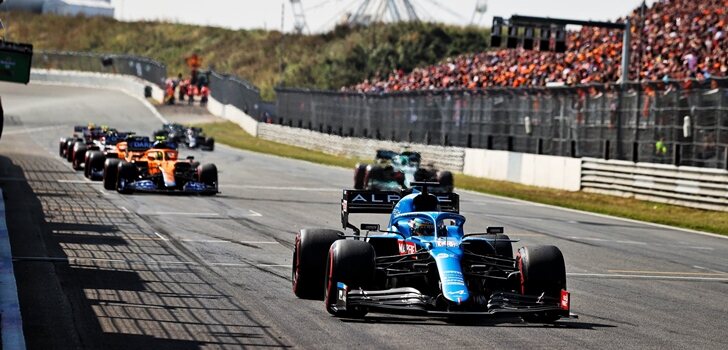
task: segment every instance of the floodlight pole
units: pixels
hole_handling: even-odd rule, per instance
[[[621,83],[624,87],[629,81],[629,66],[631,43],[630,45],[631,29],[630,19],[628,16],[625,20],[623,35],[622,59],[621,70]]]

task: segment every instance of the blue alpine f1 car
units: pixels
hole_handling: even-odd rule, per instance
[[[459,214],[459,197],[456,193],[428,194],[428,186],[436,187],[440,183],[414,183],[415,189],[409,193],[355,190],[344,190],[341,205],[342,227],[353,230],[353,234],[327,229],[303,229],[296,235],[292,267],[292,281],[294,294],[299,298],[323,299],[327,312],[340,317],[363,317],[369,312],[377,312],[445,316],[519,317],[530,322],[553,322],[563,317],[570,317],[570,295],[566,288],[565,263],[561,252],[555,245],[521,247],[514,257],[511,239],[503,233],[503,227],[488,227],[486,232],[464,233],[465,217]],[[349,213],[388,213],[390,217],[388,227],[383,230],[376,224],[362,224],[359,228],[349,223]]]

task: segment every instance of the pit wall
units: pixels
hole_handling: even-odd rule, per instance
[[[371,159],[377,149],[401,150],[405,148],[422,153],[424,162],[431,163],[438,168],[473,176],[561,190],[597,192],[625,196],[705,209],[728,211],[728,171],[724,170],[680,167],[609,160],[584,159],[490,150],[402,143],[369,139],[344,137],[280,125],[261,123],[232,105],[225,105],[211,98],[207,109],[214,115],[231,121],[239,125],[250,134],[263,139],[306,148],[330,154],[365,159]],[[159,102],[163,99],[163,91],[150,83],[134,77],[108,74],[33,69],[30,82],[47,83],[117,89],[138,97],[145,102],[142,97],[146,86],[152,86],[152,97]]]

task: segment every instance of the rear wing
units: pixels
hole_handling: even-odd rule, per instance
[[[348,218],[348,214],[391,214],[395,206],[401,198],[413,192],[411,191],[381,191],[359,190],[344,190],[341,203],[341,218],[343,228],[351,228],[358,233],[358,229],[349,223]],[[459,195],[455,193],[428,193],[437,199],[440,211],[458,213],[459,211]]]
[[[396,155],[397,157],[398,153],[390,150],[385,150],[381,149],[376,151],[376,154],[375,159],[392,160]]]

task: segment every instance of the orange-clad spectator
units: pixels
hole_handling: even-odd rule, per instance
[[[544,52],[519,49],[503,49],[449,58],[439,65],[417,68],[408,73],[397,70],[383,78],[377,76],[346,89],[364,92],[376,92],[445,89],[473,89],[495,86],[542,86],[552,83],[568,85],[617,82],[620,78],[622,39],[620,31],[600,28],[584,27],[580,31],[567,33],[567,53]],[[669,81],[701,78],[726,77],[728,73],[728,10],[728,0],[659,0],[646,10],[643,24],[639,9],[635,9],[630,15],[632,22],[632,52],[629,80]]]

